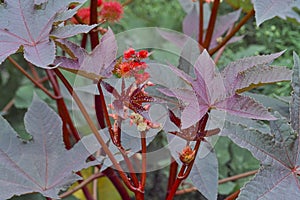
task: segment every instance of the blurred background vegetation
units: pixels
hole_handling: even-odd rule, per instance
[[[250,20],[247,24],[243,26],[237,35],[246,35],[243,39],[233,44],[228,45],[217,65],[221,67],[228,63],[243,57],[261,54],[273,53],[286,50],[285,54],[274,62],[274,65],[285,66],[292,68],[293,64],[292,54],[293,50],[300,54],[300,25],[291,20],[284,20],[276,18],[265,22],[257,28],[254,19]],[[114,24],[110,24],[115,33],[121,32],[130,29],[141,27],[163,27],[181,32],[182,28],[182,21],[186,15],[181,6],[177,0],[134,0],[124,8],[124,16],[119,23]],[[0,67],[0,112],[12,125],[21,135],[24,139],[28,139],[23,126],[23,116],[29,103],[28,100],[33,94],[33,88],[31,83],[17,70],[8,62],[3,62]],[[259,164],[248,151],[240,148],[226,138],[220,138],[215,146],[219,162],[219,177],[220,179],[259,168]],[[149,173],[146,186],[146,199],[164,199],[165,197],[168,178],[168,167],[164,169]],[[291,91],[289,83],[278,83],[274,85],[267,86],[253,91],[254,92],[267,95],[272,97],[281,96],[289,96]],[[233,182],[229,182],[219,186],[220,199],[238,189],[250,178],[246,178]],[[158,148],[165,145],[165,139],[163,133],[150,144],[150,149]],[[174,199],[201,199],[201,195],[197,192],[193,192],[188,194],[178,196]],[[23,59],[21,55],[17,54],[13,57],[23,65],[26,70],[30,71],[29,67]],[[220,13],[225,13],[234,9],[224,2],[220,6]],[[6,112],[5,108],[10,102],[15,104]],[[41,74],[44,72],[38,69]]]

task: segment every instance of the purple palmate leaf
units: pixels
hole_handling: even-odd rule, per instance
[[[296,199],[300,196],[299,165],[299,139],[297,134],[291,127],[286,119],[276,116],[280,119],[278,120],[270,122],[271,128],[271,133],[263,133],[256,129],[250,129],[244,126],[237,124],[226,123],[224,128],[220,134],[227,136],[240,146],[249,150],[257,159],[261,161],[261,168],[254,178],[248,183],[242,189],[238,199]]]
[[[64,38],[72,36],[76,34],[90,31],[90,30],[96,26],[72,26],[62,27],[58,26],[58,28],[54,27],[52,23],[57,22],[56,16],[66,11],[70,3],[75,2],[82,3],[86,0],[63,0],[59,1],[51,0],[45,1],[23,0],[6,0],[4,4],[0,4],[0,62],[2,62],[10,55],[16,52],[21,46],[24,53],[25,59],[30,62],[39,67],[46,68],[50,68],[49,65],[52,64],[55,58],[55,44],[53,40],[52,32],[56,33],[53,36],[60,38]],[[34,3],[43,3],[42,5],[38,6]]]
[[[178,99],[183,102],[184,108],[181,114],[182,129],[185,129],[193,125],[198,121],[211,109],[218,109],[243,117],[266,120],[274,120],[275,118],[269,114],[268,110],[250,97],[238,95],[236,92],[246,90],[254,85],[259,85],[264,83],[268,83],[286,80],[290,80],[291,75],[291,71],[283,67],[270,67],[269,64],[274,58],[278,57],[282,53],[265,56],[259,56],[250,58],[246,58],[228,65],[221,74],[216,72],[216,67],[206,50],[198,58],[194,66],[194,70],[196,78],[194,79],[176,67],[170,66],[174,73],[180,77],[190,85],[192,86],[192,90],[187,89],[169,88],[173,95],[175,94]]]
[[[64,45],[69,50],[73,53],[76,58],[57,57],[54,64],[60,64],[58,65],[67,70],[75,71],[76,72],[92,79],[97,78],[106,78],[111,76],[114,65],[116,59],[117,49],[117,45],[115,37],[113,31],[109,28],[106,34],[103,35],[100,42],[91,53],[87,53],[84,49],[77,45],[68,41],[61,40],[60,43]]]
[[[90,154],[95,152],[98,148],[93,148],[94,145],[84,144],[80,141],[70,150],[66,150],[62,137],[62,123],[58,115],[43,102],[35,96],[31,105],[24,118],[26,130],[33,136],[33,140],[25,143],[18,139],[16,132],[12,128],[5,119],[0,116],[0,125],[1,129],[0,134],[0,162],[2,163],[0,166],[0,199],[8,199],[12,196],[36,192],[40,192],[44,196],[57,199],[59,191],[63,189],[77,180],[81,179],[79,176],[73,173],[91,165],[85,161]],[[89,146],[89,150],[86,149],[85,145]]]
[[[187,15],[183,21],[183,25],[182,23],[183,29],[183,33],[189,36],[189,37],[196,38],[196,40],[198,40],[199,22],[199,15],[195,4],[194,4],[192,9]]]
[[[219,110],[223,110],[226,111],[231,114],[249,118],[258,119],[263,118],[261,119],[273,120],[277,119],[273,117],[264,106],[253,99],[250,97],[236,94],[230,97],[229,97],[222,101],[216,103],[215,105]]]
[[[284,51],[268,55],[262,55],[244,58],[228,64],[224,70],[221,73],[226,91],[226,95],[230,96],[234,95],[238,91],[243,91],[248,90],[259,85],[267,83],[271,83],[281,81],[290,81],[291,77],[292,71],[287,69],[286,67],[278,67],[270,66],[274,59],[278,58]]]
[[[261,168],[254,178],[243,187],[239,196],[238,200],[249,199],[298,199],[300,194],[300,181],[299,177],[300,173],[300,168],[299,121],[299,66],[299,58],[294,52],[294,71],[292,81],[294,92],[290,106],[291,114],[290,122],[285,118],[276,113],[278,120],[270,122],[270,132],[261,131],[265,130],[262,125],[258,123],[251,128],[238,124],[240,122],[226,122],[221,134],[227,136],[240,146],[249,150],[257,159],[261,161]]]

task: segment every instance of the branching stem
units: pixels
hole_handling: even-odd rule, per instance
[[[144,191],[146,180],[146,176],[147,176],[146,172],[147,168],[146,156],[147,154],[146,137],[146,133],[147,132],[143,131],[141,133],[141,139],[142,155],[142,167],[141,182],[140,187],[141,191]]]
[[[187,164],[183,163],[175,181],[166,199],[168,200],[172,200],[178,188],[182,181],[188,177],[188,175],[189,175],[194,163],[194,160]],[[205,129],[208,119],[208,114],[205,114],[202,119],[198,122],[198,128],[197,133],[203,133]],[[200,137],[199,140],[196,141],[196,144],[194,148],[195,153],[195,157],[196,157],[202,140]],[[203,138],[205,136],[204,134]]]
[[[233,181],[243,178],[254,175],[255,174],[259,171],[258,170],[254,170],[252,171],[246,172],[244,173],[229,177],[222,179],[218,181],[218,184],[223,184],[230,181]],[[181,189],[183,190],[178,190],[176,193],[176,195],[180,195],[191,192],[195,191],[198,189],[195,187],[189,187],[191,188]]]
[[[199,0],[199,32],[198,41],[199,45],[203,46],[201,45],[203,45],[203,41],[204,25],[204,13],[203,2],[204,4],[203,0]]]
[[[59,96],[56,96],[54,95],[38,81],[36,80],[20,66],[14,59],[9,56],[8,59],[12,64],[28,78],[33,84],[39,88],[44,92],[50,97],[53,99],[58,100],[56,99],[60,99],[63,97]]]
[[[214,48],[209,50],[209,54],[212,55],[216,52],[226,44],[240,29],[254,14],[255,12],[253,8],[252,10],[247,13],[248,14],[244,16],[241,20],[230,32],[218,45],[218,46]]]
[[[210,18],[208,26],[205,37],[205,40],[203,44],[203,47],[208,50],[210,45],[213,34],[214,29],[216,20],[217,19],[217,15],[220,2],[220,0],[215,0],[213,4],[213,5]]]
[[[90,117],[85,108],[83,104],[77,94],[73,90],[72,86],[70,84],[65,78],[59,70],[60,69],[54,69],[54,70],[57,75],[61,80],[66,87],[67,89],[74,99],[79,108],[88,124],[94,135],[106,154],[107,154],[109,158],[112,162],[116,169],[118,170],[121,177],[124,182],[128,188],[132,191],[136,191],[138,189],[133,187],[128,179],[127,175],[126,175],[116,159],[115,158],[111,151],[109,149],[105,142],[99,133],[97,128]]]
[[[99,172],[100,173],[96,173],[90,176],[75,187],[71,190],[69,190],[59,196],[60,198],[64,198],[70,195],[71,195],[77,191],[81,189],[83,189],[81,188],[87,185],[87,184],[100,177],[103,177],[104,176],[103,173]]]
[[[168,183],[167,194],[165,195],[168,195],[172,187],[175,182],[178,169],[178,165],[174,158],[172,156],[171,158],[171,162],[169,172],[169,176]]]

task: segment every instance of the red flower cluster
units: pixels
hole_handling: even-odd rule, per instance
[[[125,51],[123,57],[126,61],[119,61],[115,66],[115,68],[113,72],[117,77],[135,77],[137,85],[138,84],[140,84],[144,82],[150,77],[149,73],[145,72],[146,67],[147,69],[147,65],[146,63],[141,61],[149,56],[149,52],[146,50],[136,51],[132,48],[129,48],[129,49]]]
[[[82,23],[87,24],[89,24],[90,18],[90,8],[89,8],[85,7],[87,8],[82,8],[77,11],[77,14],[80,18],[82,22]],[[78,24],[78,21],[73,17],[71,20],[74,24]]]
[[[99,17],[99,21],[104,20],[106,20],[110,22],[115,22],[119,21],[122,17],[123,13],[123,8],[120,2],[116,1],[104,2],[101,1],[103,0],[98,0],[97,4],[99,8],[98,17]],[[77,13],[77,17],[78,15],[81,19],[82,23],[87,24],[89,24],[90,18],[90,8],[88,7],[83,7],[85,8],[80,8]],[[71,20],[73,24],[78,24],[78,21],[73,17]]]
[[[122,5],[118,2],[117,1],[114,1],[110,2],[105,2],[104,1],[103,6],[100,12],[100,16],[101,18],[111,22],[115,22],[120,20],[122,17],[123,13],[123,9]]]

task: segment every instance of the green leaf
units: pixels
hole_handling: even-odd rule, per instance
[[[44,100],[48,99],[48,97],[45,93],[40,90],[36,88],[31,84],[29,84],[27,85],[21,86],[17,91],[15,96],[14,103],[15,107],[18,108],[22,109],[23,108],[27,108],[29,107],[31,103],[33,98],[33,94],[36,93],[40,98]]]
[[[40,194],[36,193],[32,194],[27,194],[19,196],[16,196],[10,199],[11,200],[34,200],[32,199],[37,200],[43,200],[47,199]]]
[[[236,186],[236,184],[232,182],[228,182],[220,185],[219,184],[218,191],[220,194],[224,194],[226,195],[231,193]]]
[[[242,8],[244,12],[249,12],[253,7],[252,2],[251,4],[251,0],[224,0],[234,8],[237,9]]]

